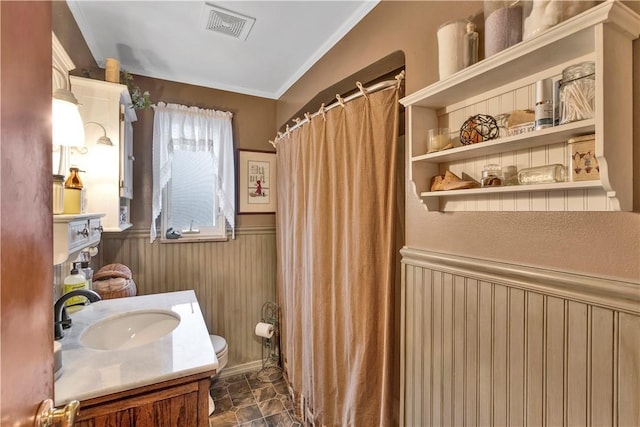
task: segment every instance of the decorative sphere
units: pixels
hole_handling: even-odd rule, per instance
[[[466,145],[474,144],[489,140],[498,138],[499,134],[499,130],[497,122],[492,116],[482,114],[478,114],[471,117],[464,122],[460,130],[460,140],[461,144]]]

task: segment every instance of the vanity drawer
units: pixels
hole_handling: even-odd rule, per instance
[[[90,240],[89,239],[90,234],[89,227],[89,221],[85,220],[77,220],[69,223],[68,230],[68,247],[70,252],[88,245]]]
[[[100,218],[89,219],[89,244],[92,246],[96,245],[99,243],[103,229]]]
[[[82,249],[93,246],[97,246],[100,241],[102,232],[101,219],[105,214],[81,214],[79,215],[54,215],[54,231],[53,235],[54,245],[54,249],[53,264],[56,265],[74,259]]]

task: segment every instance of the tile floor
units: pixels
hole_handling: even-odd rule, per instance
[[[209,419],[209,427],[233,427],[237,426],[266,427],[300,427],[301,425],[295,418],[293,414],[293,405],[288,393],[286,383],[281,378],[271,382],[265,382],[261,380],[257,371],[249,373],[214,379],[211,388],[211,395],[215,403],[215,410]]]

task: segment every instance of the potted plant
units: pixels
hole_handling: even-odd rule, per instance
[[[149,108],[152,104],[150,97],[149,91],[142,91],[138,86],[133,84],[133,77],[127,70],[121,70],[121,83],[126,84],[129,90],[132,101],[132,108],[137,109],[144,109]]]

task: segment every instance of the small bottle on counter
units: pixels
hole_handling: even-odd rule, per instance
[[[478,46],[479,36],[476,30],[476,25],[472,22],[467,22],[466,27],[466,32],[464,36],[463,53],[463,63],[465,68],[474,64],[478,61]]]
[[[539,130],[553,126],[554,117],[553,102],[553,83],[552,79],[544,79],[536,82],[536,93],[535,116],[535,130]]]

